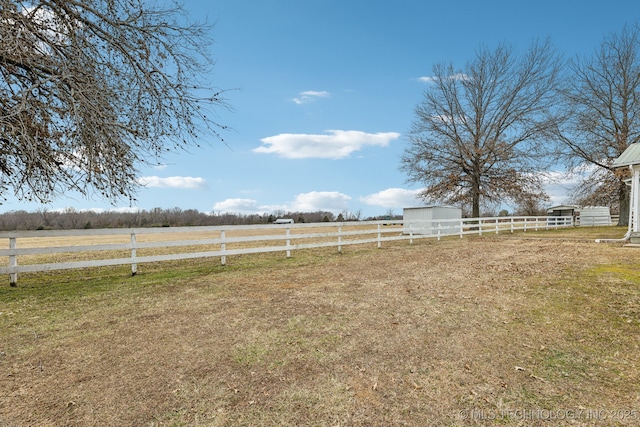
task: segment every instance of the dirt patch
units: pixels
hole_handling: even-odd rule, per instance
[[[351,248],[341,255],[328,251],[301,260],[281,260],[161,283],[145,284],[143,274],[135,291],[124,280],[113,284],[113,289],[77,300],[13,299],[0,313],[3,330],[0,341],[0,426],[56,425],[447,425],[490,424],[497,419],[504,425],[546,425],[562,416],[563,422],[633,425],[640,421],[640,355],[640,250],[584,241],[483,238],[424,241],[414,245],[400,244],[379,250]]]

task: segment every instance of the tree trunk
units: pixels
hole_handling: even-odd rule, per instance
[[[471,190],[472,194],[472,218],[479,218],[480,216],[480,174],[475,172],[472,178],[472,186]]]
[[[629,216],[630,202],[630,189],[622,180],[618,188],[619,206],[619,217],[618,226],[628,226],[630,220]]]
[[[478,193],[474,193],[473,195],[472,206],[472,218],[476,218],[480,217],[480,198]]]

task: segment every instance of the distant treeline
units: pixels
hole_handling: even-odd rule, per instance
[[[184,210],[179,208],[164,209],[160,208],[156,208],[149,210],[142,210],[131,212],[105,211],[101,212],[66,209],[62,211],[42,209],[32,212],[21,210],[8,211],[0,214],[0,231],[24,230],[64,229],[117,228],[146,227],[204,226],[264,224],[271,223],[278,218],[289,218],[298,223],[326,222],[360,220],[360,214],[341,213],[337,216],[330,212],[319,211],[310,213],[306,212],[278,212],[271,214],[251,214],[247,215],[232,213],[206,213],[191,209]]]

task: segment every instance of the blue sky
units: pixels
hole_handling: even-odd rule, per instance
[[[77,209],[182,208],[205,212],[270,213],[278,211],[323,211],[359,213],[364,217],[403,212],[401,208],[422,205],[414,196],[421,186],[406,183],[406,175],[399,170],[400,158],[407,143],[405,135],[414,119],[414,110],[428,84],[420,78],[430,76],[434,63],[453,62],[457,69],[463,67],[481,44],[492,49],[503,42],[524,51],[534,39],[549,37],[558,50],[567,57],[590,54],[607,34],[639,21],[640,7],[635,0],[442,1],[418,0],[189,0],[185,4],[194,19],[212,22],[213,56],[217,62],[208,79],[214,86],[229,90],[225,96],[234,111],[219,110],[217,120],[233,128],[224,134],[226,145],[212,138],[206,147],[166,156],[163,167],[140,169],[140,179],[144,184],[133,207],[126,202],[114,205],[100,199],[71,195],[42,206],[9,199],[0,207],[0,211],[73,208]],[[555,184],[548,187],[553,204],[563,203],[567,185]]]

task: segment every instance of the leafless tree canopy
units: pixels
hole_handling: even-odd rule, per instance
[[[587,176],[578,185],[571,189],[570,196],[573,203],[580,206],[609,206],[614,213],[619,213],[619,193],[623,177],[628,175],[626,170],[618,170],[613,172],[605,168],[598,168],[589,172]]]
[[[0,195],[12,191],[18,198],[45,201],[71,188],[87,195],[96,193],[112,201],[135,194],[137,168],[141,162],[158,162],[164,152],[197,145],[196,138],[201,131],[220,138],[218,132],[225,127],[212,118],[218,107],[225,105],[218,91],[208,87],[200,78],[214,65],[209,55],[208,25],[190,23],[180,4],[164,7],[154,1],[134,0],[58,0],[22,1],[0,0]]]
[[[546,198],[542,190],[540,171],[544,169],[546,150],[540,139],[553,123],[551,112],[554,103],[560,66],[560,61],[549,42],[533,44],[523,56],[519,57],[508,46],[500,46],[494,51],[480,49],[474,59],[467,64],[464,70],[456,71],[452,65],[436,64],[423,100],[415,109],[416,117],[409,135],[410,144],[403,155],[401,169],[407,173],[410,181],[426,184],[423,198],[449,203],[460,203],[472,206],[472,217],[480,216],[480,203],[490,203],[499,200],[510,200],[520,204],[529,199],[538,200]]]
[[[628,191],[623,181],[627,176],[625,171],[613,171],[610,165],[632,143],[640,142],[640,35],[637,27],[624,27],[621,32],[608,35],[592,56],[584,60],[576,59],[571,63],[572,75],[568,89],[564,93],[566,117],[562,127],[557,130],[562,144],[560,150],[567,165],[575,171],[586,172],[584,181],[576,191],[577,198],[595,201],[615,200],[620,207],[620,224],[628,225]]]

